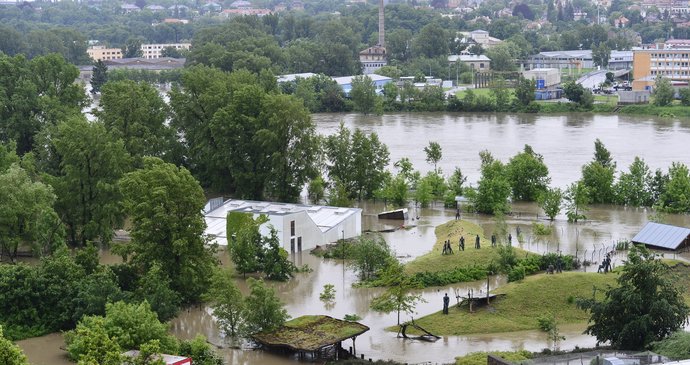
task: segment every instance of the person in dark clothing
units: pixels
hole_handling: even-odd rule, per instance
[[[465,247],[465,241],[464,236],[462,236],[460,237],[459,246],[459,250],[464,251]]]
[[[450,254],[454,254],[453,249],[452,251],[452,247],[451,240],[449,240],[447,241],[448,253]]]
[[[480,249],[481,248],[480,245],[480,239],[479,235],[476,235],[475,246],[476,249]]]
[[[455,219],[458,220],[460,219],[460,209],[458,208],[456,208],[456,212]]]
[[[492,247],[495,247],[496,245],[496,238],[495,234],[492,234],[491,239],[491,243]]]
[[[557,259],[556,266],[556,272],[558,273],[562,273],[562,265],[563,267],[562,257],[559,255]]]
[[[508,245],[511,245],[512,243],[512,236],[509,232],[508,239]]]
[[[447,293],[445,293],[445,295],[443,298],[443,314],[449,314],[449,303],[450,299]]]

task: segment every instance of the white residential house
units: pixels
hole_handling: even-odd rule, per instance
[[[207,227],[205,233],[216,243],[221,246],[227,246],[228,240],[226,228],[227,216],[229,212],[237,212],[250,214],[255,218],[264,214],[268,219],[267,223],[261,225],[260,232],[263,236],[267,236],[272,228],[276,229],[281,247],[290,253],[313,249],[318,245],[323,245],[335,242],[340,239],[360,236],[362,229],[362,210],[358,208],[349,208],[270,202],[231,199],[224,202],[221,197],[209,201],[204,209],[205,220]]]

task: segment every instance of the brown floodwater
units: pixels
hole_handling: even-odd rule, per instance
[[[469,176],[468,182],[474,185],[479,175],[479,150],[488,149],[505,162],[529,143],[541,155],[549,167],[553,185],[562,187],[580,178],[580,166],[592,159],[594,138],[600,138],[611,152],[619,168],[626,168],[636,155],[642,156],[652,168],[667,168],[673,160],[690,165],[690,157],[685,146],[690,140],[690,122],[671,119],[580,115],[547,116],[523,115],[400,114],[370,117],[355,115],[315,115],[319,133],[331,134],[340,122],[378,133],[382,141],[389,146],[392,161],[409,156],[416,168],[426,172],[431,166],[426,164],[423,148],[430,141],[438,141],[443,148],[443,159],[440,165],[447,174],[457,165]],[[355,273],[338,260],[323,260],[302,252],[292,258],[297,265],[309,265],[313,272],[299,274],[287,283],[272,283],[292,318],[307,314],[324,314],[341,319],[347,314],[357,314],[371,330],[356,339],[356,350],[368,358],[396,360],[411,363],[425,362],[448,363],[456,356],[476,351],[525,349],[537,352],[550,345],[541,331],[526,331],[485,335],[447,336],[434,343],[401,339],[383,329],[396,323],[396,313],[380,314],[369,309],[370,301],[382,290],[375,288],[352,288],[357,279]],[[531,224],[538,219],[545,224],[537,205],[530,203],[514,203],[512,207],[513,214],[506,217],[506,224],[513,237],[513,244],[534,252],[563,252],[596,262],[617,241],[631,238],[648,219],[649,210],[614,206],[593,206],[586,214],[589,220],[576,224],[568,224],[563,215],[556,217],[552,234],[546,237],[532,235]],[[297,362],[296,358],[257,350],[229,348],[207,307],[185,309],[171,323],[171,332],[180,338],[192,338],[197,334],[204,334],[211,343],[226,346],[219,350],[230,364],[289,364]],[[428,252],[436,240],[434,230],[436,226],[454,218],[455,212],[438,204],[428,208],[410,207],[410,228],[382,234],[401,260],[406,261]],[[61,365],[69,363],[60,347],[64,345],[59,333],[18,342],[34,365]],[[486,290],[486,281],[480,281],[418,291],[427,302],[417,305],[415,319],[442,309],[442,297],[446,293]],[[560,332],[567,338],[559,345],[563,349],[594,346],[595,339],[582,333],[584,326],[563,325]],[[377,230],[392,228],[400,223],[379,221],[375,214],[388,208],[381,203],[365,202],[360,205],[364,209],[363,228]],[[496,222],[491,216],[463,213],[463,218],[481,225],[488,236],[494,231]],[[335,303],[328,306],[318,299],[325,284],[334,284],[336,291]],[[690,226],[690,217],[686,215],[667,215],[667,223]],[[505,284],[505,278],[491,277],[490,288]],[[104,262],[115,263],[117,258],[104,252]],[[247,292],[245,280],[237,279],[241,290]],[[516,227],[522,230],[522,241],[516,241]],[[623,256],[617,255],[613,263],[619,264]],[[402,320],[410,320],[410,315],[402,315]],[[596,265],[585,269],[596,270]],[[346,340],[345,347],[353,345]]]

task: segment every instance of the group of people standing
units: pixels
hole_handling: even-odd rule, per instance
[[[598,269],[598,273],[602,271],[602,269],[604,273],[608,273],[612,269],[611,262],[611,252],[607,252],[605,258],[599,266]]]
[[[453,254],[454,254],[452,247],[451,240],[446,240],[444,243],[442,251],[442,255]],[[465,250],[465,240],[464,236],[461,236],[459,240],[459,244],[458,248],[460,252]],[[480,237],[479,235],[476,235],[475,242],[475,249],[479,249],[481,248]],[[494,239],[495,241],[495,239],[492,235],[492,239]]]

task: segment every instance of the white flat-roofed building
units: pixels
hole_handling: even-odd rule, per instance
[[[142,57],[148,59],[154,59],[161,58],[163,50],[169,47],[178,50],[189,50],[191,47],[191,43],[168,43],[164,44],[142,44],[141,47],[142,53]]]
[[[231,199],[223,202],[221,197],[209,201],[204,209],[205,220],[207,227],[205,233],[218,245],[225,246],[229,243],[226,228],[228,212],[235,212],[251,214],[255,218],[263,214],[268,218],[268,222],[260,226],[260,232],[264,237],[269,234],[272,226],[277,232],[280,246],[291,253],[312,249],[319,245],[329,244],[343,238],[352,238],[361,235],[362,210],[358,208],[347,208],[285,203],[242,200]]]

